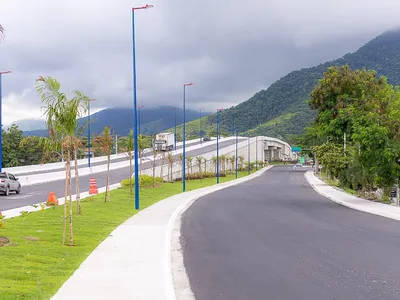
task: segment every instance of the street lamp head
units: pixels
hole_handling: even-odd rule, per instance
[[[217,109],[217,113],[219,111],[223,111],[225,109]]]
[[[132,11],[142,9],[146,9],[151,8],[154,6],[152,5],[146,4],[145,6],[137,7],[132,8]]]
[[[195,84],[193,83],[188,83],[184,84],[184,86],[190,86]]]
[[[12,71],[3,71],[5,72],[0,72],[0,74],[5,74],[12,73]]]

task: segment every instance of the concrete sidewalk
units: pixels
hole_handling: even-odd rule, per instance
[[[174,223],[180,212],[186,208],[197,199],[212,192],[236,185],[259,176],[271,167],[267,167],[251,175],[236,180],[176,195],[161,201],[140,212],[121,225],[111,233],[109,237],[98,246],[81,265],[78,269],[63,285],[52,299],[56,300],[73,299],[100,299],[161,300],[165,299],[172,300],[176,299],[172,276],[171,263],[171,237]]]
[[[318,178],[314,174],[312,170],[305,172],[305,178],[314,189],[317,192],[321,195],[337,203],[356,210],[362,211],[368,213],[377,215],[396,220],[400,220],[400,207],[384,204],[363,199],[349,194],[331,186],[327,184]]]

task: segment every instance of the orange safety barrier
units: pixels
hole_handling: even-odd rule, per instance
[[[89,193],[90,195],[94,194],[98,194],[98,192],[97,183],[95,178],[90,178],[90,184]]]
[[[47,200],[46,202],[46,206],[57,206],[59,203],[57,198],[55,192],[50,192],[49,191]]]

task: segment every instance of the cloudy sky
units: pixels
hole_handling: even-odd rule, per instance
[[[34,89],[35,80],[39,75],[56,77],[61,83],[64,91],[81,90],[91,97],[96,98],[92,105],[94,111],[107,107],[132,107],[132,72],[131,7],[148,3],[155,5],[152,9],[137,11],[135,15],[138,81],[138,103],[148,107],[160,104],[181,105],[182,83],[194,81],[196,85],[187,90],[187,107],[192,108],[204,108],[209,111],[229,107],[243,101],[293,70],[314,65],[355,51],[366,42],[384,31],[399,26],[400,0],[250,0],[246,1],[230,0],[155,0],[151,1],[101,0],[0,0],[0,22],[6,29],[6,37],[0,44],[0,70],[13,70],[12,74],[3,76],[3,125],[19,119],[41,117],[40,100]]]

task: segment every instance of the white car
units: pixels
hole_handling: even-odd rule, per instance
[[[18,194],[20,194],[21,190],[21,185],[17,178],[13,175],[11,173],[1,172],[0,175],[0,192],[4,193],[7,197],[12,190]]]

